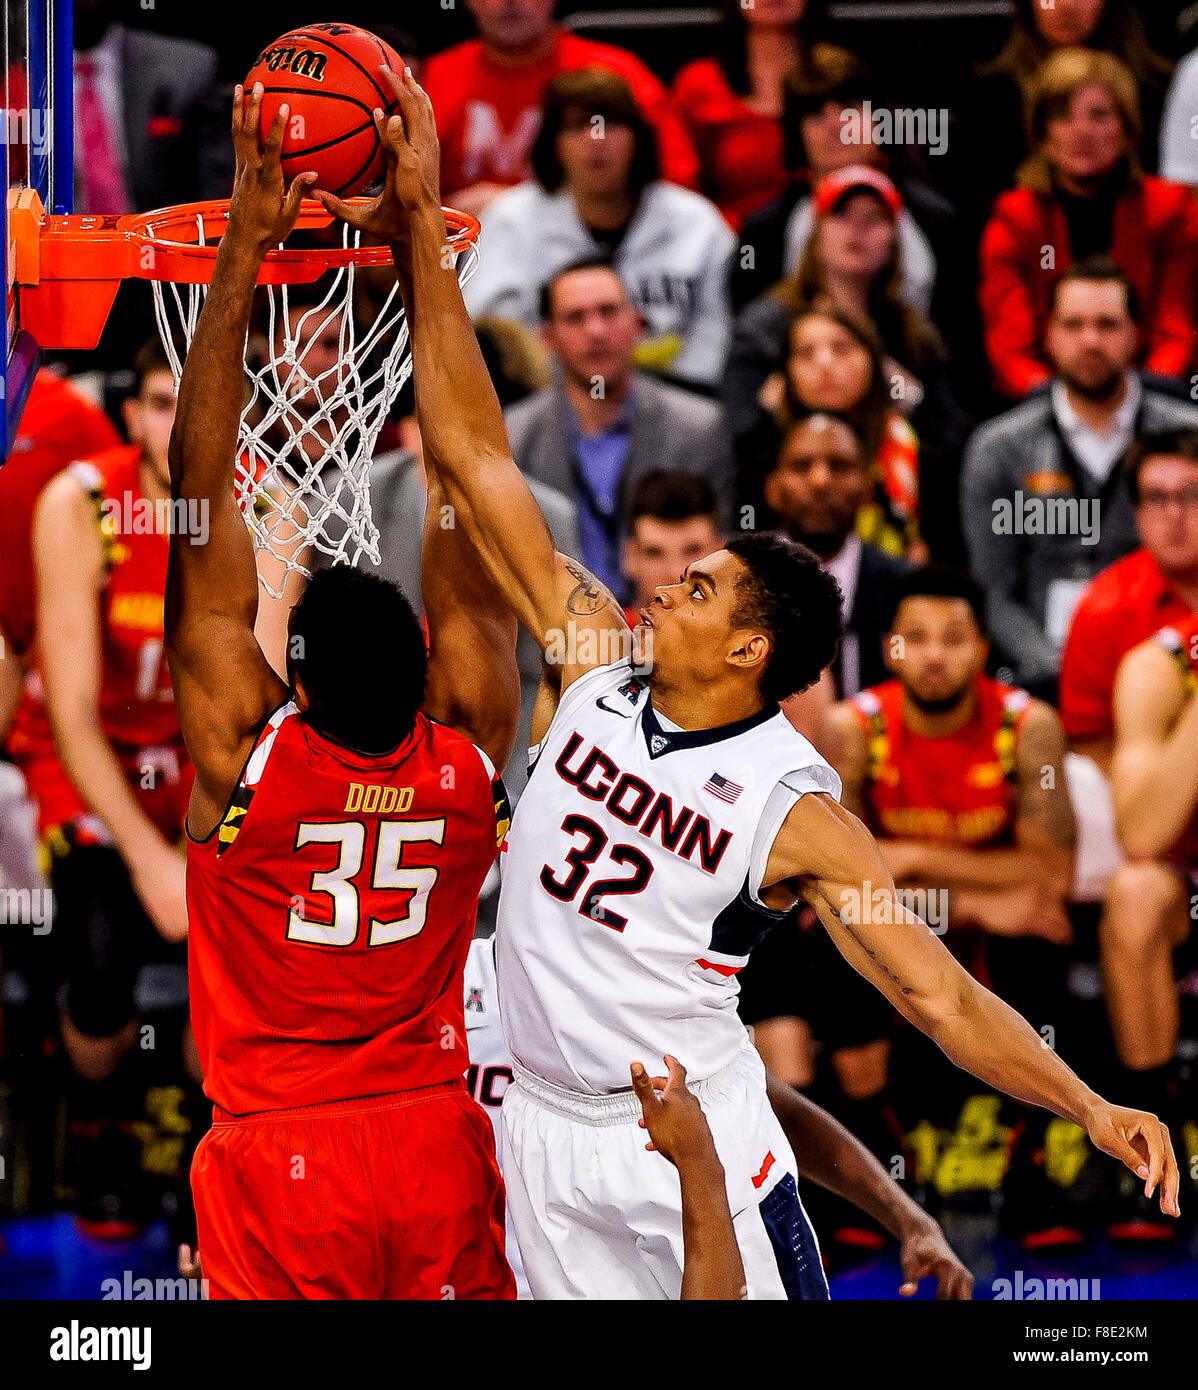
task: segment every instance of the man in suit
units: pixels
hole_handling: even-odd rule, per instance
[[[889,629],[896,584],[908,564],[861,540],[855,530],[858,513],[874,490],[861,437],[846,419],[822,412],[799,418],[787,431],[777,458],[763,485],[765,498],[787,536],[811,548],[840,585],[845,633],[832,673],[837,698],[845,699],[887,678],[882,639]]]
[[[216,85],[218,55],[213,47],[126,26],[114,21],[111,0],[82,0],[76,4],[74,68],[75,126],[75,212],[120,213],[148,210],[175,203],[230,196],[233,172],[232,147],[228,137],[227,101]]]
[[[962,520],[972,569],[986,588],[994,638],[1018,685],[1055,704],[1061,650],[1080,594],[1097,574],[1138,547],[1135,507],[1123,480],[1123,463],[1132,440],[1152,433],[1198,426],[1198,410],[1158,391],[1131,367],[1136,353],[1138,308],[1134,286],[1107,256],[1095,256],[1067,268],[1055,286],[1044,348],[1056,372],[1049,386],[977,429],[966,448],[962,472]]]
[[[644,475],[660,470],[689,472],[707,478],[719,501],[721,523],[730,526],[734,479],[733,447],[720,405],[635,370],[633,356],[643,323],[616,271],[602,262],[587,261],[565,268],[549,281],[542,292],[543,339],[557,367],[555,383],[509,409],[505,415],[514,455],[523,473],[573,498],[577,509],[582,562],[618,596],[628,589],[621,566],[625,501]]]

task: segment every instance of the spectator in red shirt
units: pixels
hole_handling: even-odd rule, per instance
[[[1075,750],[1090,757],[1109,775],[1113,737],[1112,698],[1116,673],[1122,657],[1161,628],[1182,621],[1198,609],[1198,429],[1184,428],[1146,435],[1131,446],[1127,463],[1127,477],[1142,547],[1100,573],[1085,590],[1074,615],[1063,656],[1060,679],[1060,708],[1063,724]]]
[[[1048,381],[1052,373],[1042,345],[1055,282],[1073,261],[1107,252],[1134,283],[1142,306],[1143,337],[1139,355],[1147,371],[1179,378],[1190,369],[1198,337],[1194,308],[1198,263],[1198,205],[1191,190],[1142,173],[1138,152],[1141,118],[1136,83],[1127,67],[1111,54],[1066,47],[1041,67],[1028,103],[1028,123],[1033,153],[1018,171],[1018,186],[998,197],[982,237],[980,297],[986,345],[997,390],[1018,398]]]
[[[690,188],[698,186],[698,157],[670,93],[641,60],[626,50],[573,35],[552,20],[557,0],[466,0],[480,31],[478,37],[454,46],[428,60],[423,83],[436,112],[442,155],[441,186],[447,201],[478,216],[498,193],[531,177],[530,153],[540,125],[542,102],[549,84],[559,73],[597,66],[623,77],[657,135],[663,178]]]
[[[724,0],[723,20],[716,36],[717,54],[687,63],[674,78],[673,90],[700,155],[702,190],[716,203],[734,229],[739,230],[746,217],[781,195],[789,184],[782,119],[786,73],[804,66],[811,50],[812,32],[822,19],[822,0],[760,0],[748,7],[739,0]]]
[[[68,381],[45,368],[35,377],[8,462],[0,470],[0,611],[0,629],[8,639],[2,655],[23,654],[31,644],[34,631],[34,586],[31,541],[33,508],[44,485],[71,462],[109,449],[121,443],[119,433],[103,411],[86,399]]]

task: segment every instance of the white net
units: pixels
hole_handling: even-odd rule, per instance
[[[331,269],[313,286],[268,285],[264,342],[247,344],[247,402],[241,416],[235,482],[239,502],[257,550],[269,552],[277,563],[259,567],[260,583],[278,598],[292,572],[309,576],[313,551],[321,552],[332,563],[356,564],[362,556],[379,565],[379,532],[370,507],[370,478],[375,446],[387,416],[412,369],[408,330],[398,286],[392,281],[380,301],[358,293],[362,269],[352,263]],[[177,384],[193,337],[208,286],[152,281],[157,325]],[[478,250],[472,245],[456,253],[456,271],[463,285],[477,266]],[[343,246],[358,247],[359,233],[342,223]],[[197,244],[204,244],[203,220],[197,218]]]

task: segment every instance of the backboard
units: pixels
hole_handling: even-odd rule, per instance
[[[8,207],[15,192],[35,188],[49,212],[70,212],[73,182],[73,69],[71,0],[0,0],[3,7],[3,124],[0,128],[0,149],[6,196],[0,204],[0,242],[5,247],[6,287],[3,340],[0,344],[0,392],[4,408],[4,433],[0,443],[0,461],[8,457],[38,361],[38,346],[30,334],[18,330],[14,268],[15,262]]]

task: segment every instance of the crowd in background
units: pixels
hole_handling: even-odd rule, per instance
[[[840,583],[846,634],[835,665],[787,713],[841,773],[846,801],[880,838],[898,886],[946,896],[945,942],[1094,1082],[1168,1120],[1181,1158],[1198,1152],[1198,1109],[1191,1072],[1198,774],[1198,446],[1198,54],[1162,56],[1129,0],[1016,0],[1006,42],[975,70],[955,111],[890,104],[892,74],[830,38],[822,0],[727,0],[710,51],[662,81],[634,52],[565,30],[550,0],[467,0],[478,36],[428,55],[403,31],[376,26],[417,70],[439,117],[444,201],[481,218],[481,264],[465,295],[506,412],[512,448],[564,552],[578,556],[635,613],[733,531],[776,527],[810,547]],[[72,719],[119,749],[101,681],[69,681],[72,661],[102,669],[95,633],[70,627],[70,602],[39,591],[78,562],[48,483],[68,465],[100,455],[102,487],[122,469],[146,492],[162,486],[171,401],[167,360],[138,346],[153,324],[133,298],[95,354],[41,372],[0,486],[0,728],[10,760],[0,764],[0,871],[7,886],[27,882],[36,853],[26,798],[75,791],[37,809],[44,867],[59,899],[120,870],[161,940],[52,960],[7,929],[5,954],[9,1083],[24,1090],[31,1133],[49,1053],[29,1062],[30,1037],[61,1037],[73,1134],[119,1108],[120,1045],[98,1054],[75,1038],[177,1005],[179,883],[161,858],[183,831],[180,816],[155,821],[152,856],[137,835],[103,823]],[[1082,1243],[1097,1210],[1112,1236],[1163,1244],[1176,1235],[1134,1192],[1087,1189],[1075,1127],[971,1094],[838,958],[810,913],[770,937],[743,977],[742,1010],[771,1069],[816,1094],[929,1202],[1006,1185],[1012,1234],[1040,1249]],[[113,22],[99,4],[79,7],[76,60],[76,210],[115,213],[228,193],[227,96],[211,49]],[[410,397],[402,397],[371,468],[384,571],[417,597],[425,483]],[[149,1083],[173,1097],[164,1178],[181,1170],[188,1115],[200,1105],[186,1034]],[[1143,833],[1144,782],[1165,768],[1177,814]],[[882,1236],[838,1210],[828,1219],[844,1249],[873,1249]],[[109,624],[111,558],[101,550],[84,599]],[[539,654],[521,638],[525,735],[539,675]],[[1178,638],[1164,675],[1141,653],[1163,631]],[[106,1010],[93,997],[116,981],[124,1002]],[[514,795],[525,780],[520,752],[505,775]],[[57,1199],[80,1185],[54,1163]],[[154,745],[178,749],[177,729],[162,728]],[[1165,713],[1176,666],[1180,705]]]

